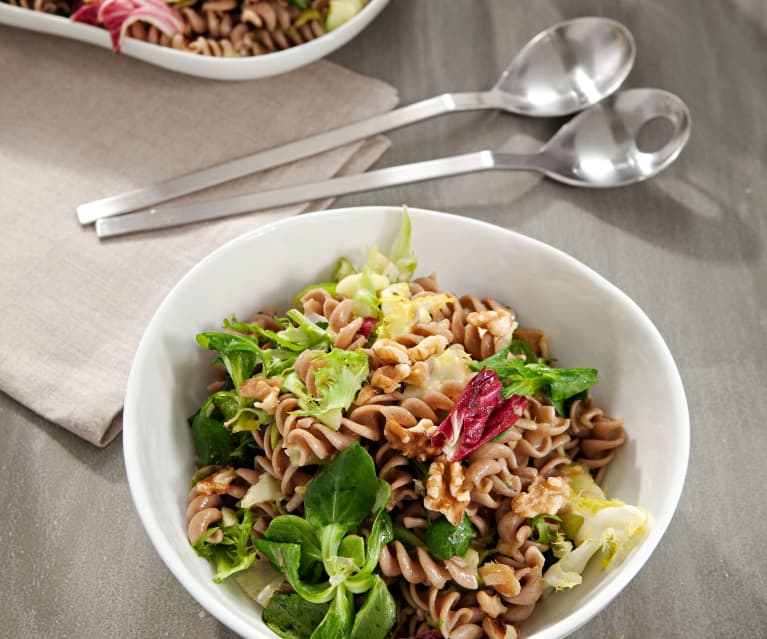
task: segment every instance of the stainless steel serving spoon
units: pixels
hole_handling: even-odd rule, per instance
[[[676,96],[660,89],[631,89],[616,94],[580,113],[560,128],[538,152],[526,155],[498,152],[489,150],[388,168],[361,174],[263,192],[172,207],[167,207],[96,220],[96,233],[101,238],[181,225],[285,205],[477,171],[501,169],[536,170],[557,181],[584,187],[615,187],[642,181],[655,175],[674,161],[688,141],[691,122],[688,107]],[[657,150],[647,153],[638,147],[637,141],[644,126],[657,120],[665,120],[670,126],[669,139]]]
[[[631,33],[621,24],[611,19],[599,17],[582,17],[557,24],[537,35],[521,49],[490,90],[481,92],[447,93],[339,128],[132,191],[77,206],[77,215],[81,224],[143,208],[177,197],[397,128],[450,112],[487,109],[495,109],[528,116],[551,117],[568,115],[581,110],[612,94],[620,87],[633,66],[636,47]]]

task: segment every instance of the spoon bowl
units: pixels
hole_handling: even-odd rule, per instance
[[[675,160],[689,139],[691,123],[689,110],[682,100],[673,94],[659,89],[644,88],[623,91],[580,113],[558,130],[536,156],[531,157],[532,163],[538,162],[537,168],[551,178],[570,185],[588,187],[616,187],[643,181],[659,173]],[[642,151],[638,143],[643,128],[658,119],[664,120],[670,125],[665,142],[653,152]],[[513,158],[498,158],[500,164]]]
[[[604,17],[582,17],[556,24],[537,35],[522,48],[501,75],[492,92],[500,107],[510,112],[529,116],[550,117],[569,115],[596,103],[615,92],[623,83],[633,66],[636,54],[635,40],[629,30],[619,22]]]

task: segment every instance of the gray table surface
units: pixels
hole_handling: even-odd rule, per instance
[[[486,89],[529,36],[560,19],[591,14],[609,15],[625,23],[635,34],[639,53],[628,86],[654,86],[674,91],[690,105],[694,123],[689,148],[669,171],[649,183],[613,191],[574,190],[524,173],[479,174],[338,199],[338,205],[403,203],[464,214],[525,233],[567,251],[613,281],[640,304],[662,332],[680,368],[690,406],[692,429],[691,457],[684,493],[671,527],[647,565],[617,600],[573,637],[643,638],[648,637],[767,637],[767,547],[765,543],[767,423],[764,395],[767,359],[767,6],[763,0],[495,0],[394,0],[376,22],[330,59],[398,87],[403,104],[447,91]],[[0,536],[5,557],[0,587],[0,637],[235,637],[188,596],[156,555],[132,506],[125,477],[120,438],[101,451],[42,419],[8,397],[0,395],[0,510],[3,514]],[[445,117],[391,134],[394,145],[378,164],[383,166],[509,144],[529,145],[531,139],[544,140],[558,125],[488,112]],[[82,55],[102,55],[86,45]]]

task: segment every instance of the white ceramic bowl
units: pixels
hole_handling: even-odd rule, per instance
[[[647,537],[622,561],[605,572],[591,564],[581,586],[545,599],[522,628],[525,639],[552,639],[566,636],[598,613],[627,585],[653,552],[672,518],[683,486],[689,452],[689,419],[684,390],[672,356],[654,325],[631,299],[589,268],[556,249],[519,234],[459,216],[412,209],[413,245],[420,264],[416,274],[436,271],[442,287],[457,293],[497,297],[515,308],[525,325],[539,327],[549,334],[551,351],[563,366],[597,367],[601,380],[593,392],[600,406],[625,419],[629,439],[606,474],[607,494],[647,508],[655,521]],[[138,348],[129,379],[124,412],[124,454],[132,496],[148,534],[166,565],[201,605],[244,638],[273,637],[261,621],[258,608],[234,585],[214,585],[211,567],[188,545],[184,512],[194,456],[187,419],[205,398],[209,356],[195,345],[196,332],[215,329],[232,313],[244,316],[263,307],[287,307],[293,295],[309,282],[327,279],[338,256],[360,256],[373,242],[385,247],[399,225],[401,209],[392,207],[359,207],[309,214],[257,229],[221,247],[194,267],[170,292],[153,317]]]
[[[345,24],[313,41],[281,51],[258,56],[238,58],[220,58],[189,53],[128,38],[123,39],[121,54],[138,59],[163,68],[195,76],[219,80],[242,80],[262,78],[287,72],[321,59],[345,44],[362,31],[383,9],[390,0],[369,0],[366,7]],[[67,18],[0,3],[0,23],[86,42],[109,50],[112,46],[109,34],[105,29],[71,21]]]

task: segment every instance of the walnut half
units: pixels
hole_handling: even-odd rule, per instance
[[[428,419],[422,419],[412,427],[405,427],[390,417],[385,423],[384,434],[391,447],[402,452],[409,458],[421,461],[437,456],[442,451],[431,445],[431,436],[436,428],[432,421]]]
[[[426,486],[426,496],[424,500],[425,507],[430,510],[440,512],[455,526],[459,525],[463,518],[465,510],[470,501],[470,482],[466,482],[461,462],[449,462],[442,459],[430,464]]]
[[[545,478],[539,475],[535,478],[526,491],[515,496],[512,502],[512,509],[514,513],[526,518],[531,518],[543,514],[556,514],[565,504],[568,500],[569,494],[569,486],[565,480],[560,477],[551,477]]]

